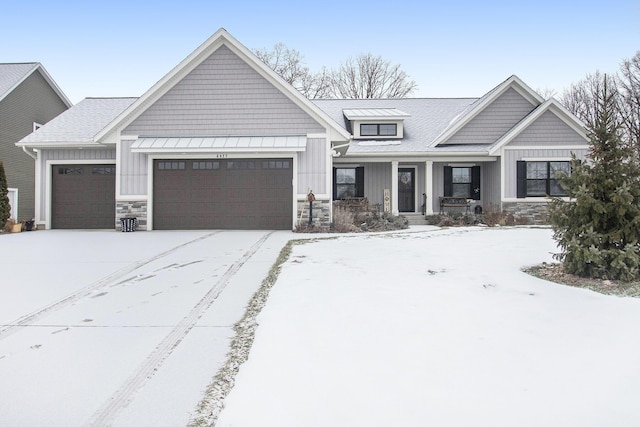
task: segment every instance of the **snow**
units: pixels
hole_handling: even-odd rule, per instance
[[[521,272],[521,267],[551,260],[556,249],[549,229],[494,229],[466,228],[395,235],[370,235],[326,240],[296,246],[283,269],[258,320],[259,325],[249,359],[241,368],[216,426],[409,426],[440,425],[444,426],[639,425],[640,415],[636,408],[640,395],[640,337],[636,330],[640,320],[640,300],[608,296],[543,281]]]
[[[193,419],[207,386],[224,363],[236,324],[288,239],[307,238],[310,242],[295,245],[261,313],[248,361],[241,367],[216,426],[408,426],[441,425],[446,426],[639,425],[640,416],[634,405],[640,398],[640,299],[607,296],[540,280],[521,272],[522,267],[550,260],[556,250],[549,228],[454,228],[416,227],[404,232],[334,236],[252,231],[135,232],[41,231],[0,236],[0,425],[50,425],[179,426]],[[212,303],[201,305],[208,295]]]

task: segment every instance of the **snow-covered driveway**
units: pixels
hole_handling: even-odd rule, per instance
[[[248,361],[241,367],[216,427],[467,426],[640,426],[640,299],[609,296],[539,280],[519,271],[524,266],[549,261],[556,248],[549,229],[521,228],[494,229],[464,228],[416,233],[343,237],[295,246],[257,320],[259,324]]]
[[[57,426],[104,425],[169,426],[186,424],[204,389],[223,361],[233,334],[232,325],[242,317],[246,303],[258,287],[292,233],[286,232],[229,231],[122,233],[111,231],[40,231],[0,236],[0,426]]]

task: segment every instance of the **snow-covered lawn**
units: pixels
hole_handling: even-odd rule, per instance
[[[640,426],[640,332],[640,299],[609,296],[543,281],[521,272],[522,267],[549,261],[556,248],[549,229],[523,228],[499,229],[464,228],[389,235],[366,235],[317,241],[295,246],[258,319],[259,325],[249,359],[240,369],[216,426],[308,426]]]

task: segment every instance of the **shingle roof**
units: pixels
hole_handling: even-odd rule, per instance
[[[22,139],[18,144],[25,145],[36,145],[40,143],[71,143],[75,142],[80,143],[93,142],[94,137],[138,98],[86,98],[61,114],[36,131]]]
[[[0,99],[4,98],[11,90],[36,68],[39,66],[39,63],[4,63],[0,65]]]
[[[404,119],[404,137],[400,140],[373,141],[361,140],[352,140],[348,151],[350,155],[361,153],[408,152],[420,152],[435,151],[428,145],[446,129],[455,118],[467,110],[472,104],[476,102],[477,98],[404,98],[400,99],[363,99],[315,100],[314,103],[322,109],[338,123],[350,132],[349,124],[344,115],[343,110],[366,109],[396,109],[411,115]]]

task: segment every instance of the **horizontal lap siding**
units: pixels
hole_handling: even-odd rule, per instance
[[[326,194],[329,192],[327,188],[327,160],[328,155],[326,138],[311,138],[307,140],[306,150],[298,154],[298,183],[297,194],[306,194],[309,190],[313,190],[314,194]]]
[[[495,100],[454,135],[445,143],[449,144],[488,144],[494,142],[503,135],[517,123],[534,109],[534,105],[528,101],[514,89],[510,88],[503,94]]]
[[[15,146],[16,142],[32,132],[34,123],[45,124],[68,108],[39,72],[35,71],[0,102],[0,161],[3,161],[8,185],[19,189],[18,219],[30,219],[34,217],[35,169],[35,163],[33,159],[23,152],[21,148]]]
[[[517,161],[524,159],[540,159],[547,160],[556,158],[564,160],[569,159],[574,152],[578,159],[584,159],[589,149],[588,148],[564,149],[559,150],[551,148],[543,149],[504,150],[505,186],[505,198],[517,198]]]
[[[287,135],[325,132],[324,128],[315,121],[275,87],[228,48],[223,45],[152,105],[124,130],[122,134],[131,134],[143,136],[174,136],[178,137],[228,135],[242,136],[247,135]]]

